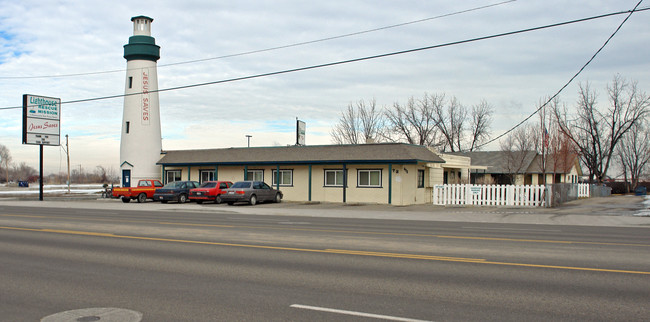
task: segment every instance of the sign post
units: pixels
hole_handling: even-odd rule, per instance
[[[60,146],[60,110],[61,102],[60,98],[55,98],[25,94],[23,96],[23,123],[22,144],[40,145],[40,163],[39,167],[40,171],[39,180],[39,200],[43,200],[43,145]]]

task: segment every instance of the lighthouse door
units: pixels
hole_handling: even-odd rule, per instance
[[[124,169],[122,173],[122,181],[123,187],[131,187],[130,178],[131,180],[131,170]]]

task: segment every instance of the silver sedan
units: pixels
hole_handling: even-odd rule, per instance
[[[259,202],[269,201],[278,203],[281,202],[283,196],[282,192],[271,187],[267,184],[261,181],[240,181],[235,183],[229,188],[225,190],[226,192],[221,195],[222,202],[227,202],[230,206],[236,202],[247,202],[253,205],[257,204]]]

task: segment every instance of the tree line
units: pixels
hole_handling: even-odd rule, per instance
[[[26,181],[30,183],[36,183],[39,179],[39,174],[37,170],[26,163],[27,162],[14,163],[9,149],[4,145],[0,144],[0,181],[6,184],[13,183],[20,181]],[[113,168],[108,168],[101,166],[97,166],[91,171],[80,167],[75,169],[71,169],[70,178],[70,182],[78,184],[103,183],[111,184],[119,182],[119,177],[117,171]],[[44,177],[44,184],[66,184],[68,180],[68,176],[67,172],[51,173]]]
[[[448,98],[443,94],[431,94],[425,93],[421,99],[409,98],[406,103],[395,102],[391,107],[378,107],[375,99],[367,101],[361,100],[354,104],[350,103],[331,132],[332,141],[336,144],[359,144],[371,142],[401,142],[434,147],[442,151],[473,151],[488,139],[493,109],[485,100],[470,107],[464,105],[455,97]]]
[[[553,172],[568,165],[573,158],[577,157],[591,183],[603,183],[608,177],[613,164],[633,190],[642,179],[650,175],[650,97],[639,88],[637,81],[630,81],[616,74],[605,89],[605,99],[599,100],[599,94],[588,82],[579,84],[578,101],[570,108],[557,97],[541,99],[538,105],[537,120],[527,122],[499,140],[500,149],[509,155],[507,162],[514,173],[524,172],[522,160],[531,151],[538,154],[539,167],[545,171]],[[490,138],[494,108],[484,100],[472,106],[466,106],[455,97],[447,97],[444,93],[432,94],[425,93],[421,99],[410,97],[406,103],[395,102],[390,106],[379,107],[374,99],[349,104],[341,113],[338,121],[331,130],[332,141],[336,144],[359,144],[373,142],[399,142],[429,146],[441,152],[467,152],[479,150]]]

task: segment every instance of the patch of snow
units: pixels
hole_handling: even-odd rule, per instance
[[[633,215],[635,216],[646,217],[650,217],[650,195],[646,195],[643,204],[646,209],[643,209],[638,212]]]

